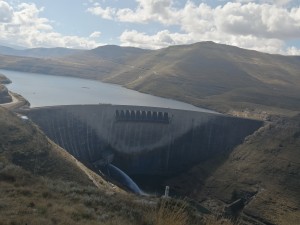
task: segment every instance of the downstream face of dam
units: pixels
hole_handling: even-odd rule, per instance
[[[131,176],[140,175],[146,175],[169,176],[184,171],[196,164],[220,154],[226,154],[243,141],[245,137],[251,134],[262,125],[261,121],[245,119],[227,116],[220,114],[160,108],[136,106],[96,105],[76,105],[72,106],[59,106],[36,108],[21,111],[42,129],[47,136],[82,162],[91,168],[95,166],[110,163],[117,166]]]

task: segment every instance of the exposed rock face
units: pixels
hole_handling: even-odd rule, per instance
[[[167,109],[147,107],[99,105],[88,105],[84,106],[64,106],[37,108],[22,112],[39,125],[44,132],[53,140],[83,162],[89,165],[97,161],[110,161],[131,175],[169,175],[180,172],[202,161],[220,154],[226,154],[243,141],[246,136],[252,133],[262,125],[261,121],[244,119],[226,116],[219,114]],[[118,115],[123,111],[125,116],[121,121]],[[126,120],[126,113],[129,114]]]
[[[4,85],[0,84],[0,104],[5,103],[11,102],[12,100],[11,96],[9,94],[7,89]]]
[[[0,104],[3,103],[7,103],[11,101],[12,101],[12,99],[8,92],[7,88],[3,85],[1,84],[8,84],[12,82],[7,78],[7,77],[2,74],[0,74]]]
[[[0,74],[0,75],[0,84],[10,84],[11,82],[12,81],[5,76],[6,75]]]

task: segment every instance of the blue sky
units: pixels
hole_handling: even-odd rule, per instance
[[[101,45],[110,44],[155,49],[166,47],[171,45],[186,44],[202,41],[211,41],[238,46],[244,48],[279,54],[300,55],[300,11],[299,0],[234,0],[230,1],[220,0],[213,1],[189,0],[77,0],[62,0],[58,1],[48,0],[0,0],[0,44],[15,45],[27,47],[48,47],[93,48]]]

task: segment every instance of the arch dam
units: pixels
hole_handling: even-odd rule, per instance
[[[220,154],[225,154],[229,152],[237,145],[243,142],[246,137],[262,126],[263,122],[259,121],[228,116],[222,114],[181,110],[161,108],[136,106],[112,105],[73,105],[69,106],[59,106],[35,108],[24,110],[21,113],[27,116],[40,127],[47,136],[82,162],[91,168],[97,164],[112,163],[123,170],[131,176],[140,175],[150,175],[168,176],[186,170],[196,164]]]

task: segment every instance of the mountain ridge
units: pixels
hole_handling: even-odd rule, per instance
[[[1,55],[18,56],[29,57],[44,58],[48,58],[65,56],[73,54],[80,52],[85,50],[83,50],[66,48],[59,47],[51,48],[35,48],[17,49],[1,45],[0,46],[0,53]]]
[[[0,68],[30,72],[80,77],[118,84],[134,90],[159,96],[171,98],[223,112],[231,112],[240,106],[242,111],[246,110],[255,111],[258,107],[260,111],[266,111],[276,113],[272,107],[284,112],[296,114],[293,112],[299,110],[300,100],[298,96],[300,96],[300,56],[290,56],[274,55],[211,42],[201,42],[189,45],[173,46],[158,50],[145,50],[136,48],[115,46],[104,46],[62,57],[49,59],[8,56],[0,56]],[[288,100],[278,102],[278,98]]]

